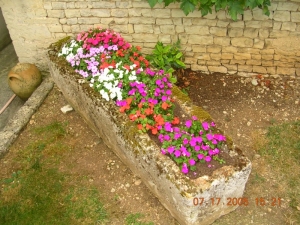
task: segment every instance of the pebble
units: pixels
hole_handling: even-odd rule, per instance
[[[270,208],[267,209],[269,213],[270,212],[273,210]]]
[[[66,105],[62,107],[61,110],[64,114],[65,114],[69,112],[74,110],[73,109],[71,105]]]
[[[116,191],[115,188],[112,188],[111,191],[112,193]]]
[[[256,79],[252,79],[251,81],[252,85],[257,86],[258,84],[257,80]]]
[[[254,157],[254,159],[259,159],[261,156],[259,154],[255,154]]]
[[[251,124],[251,122],[249,120],[247,123],[247,126],[250,126]]]
[[[137,180],[136,180],[134,184],[137,186],[141,184],[142,180],[141,182],[141,179]]]

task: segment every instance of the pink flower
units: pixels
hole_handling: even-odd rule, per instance
[[[186,163],[183,163],[182,168],[182,170],[181,171],[185,174],[189,173],[187,172],[189,171]]]
[[[207,122],[203,122],[202,125],[203,129],[207,131],[209,128],[209,124]]]
[[[195,116],[192,116],[193,121],[194,120],[198,120],[199,119]]]
[[[174,153],[175,157],[178,158],[181,154],[182,153],[178,150],[177,149]]]
[[[206,162],[210,162],[211,160],[211,156],[207,156],[204,158]]]
[[[202,154],[198,154],[197,156],[199,160],[203,159],[204,157],[204,155]]]
[[[191,120],[187,120],[185,124],[186,127],[190,128],[192,125],[192,121]]]
[[[194,159],[190,159],[189,162],[189,163],[191,166],[195,165],[196,161]]]

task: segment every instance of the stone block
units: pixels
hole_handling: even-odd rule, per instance
[[[184,26],[184,27],[186,34],[193,34],[206,35],[210,34],[209,31],[209,27],[207,26],[199,26],[195,25],[197,26]]]
[[[261,55],[259,54],[260,55],[252,54],[251,57],[251,59],[256,60],[260,60],[261,59]]]
[[[175,26],[175,30],[177,34],[181,33],[185,33],[184,26],[180,25],[181,26]]]
[[[229,25],[229,21],[226,21],[218,20],[217,25],[215,26],[220,27],[227,27]]]
[[[155,18],[151,18],[137,17],[133,17],[129,18],[129,23],[134,24],[155,24]]]
[[[221,46],[211,45],[209,46],[207,46],[207,52],[210,53],[220,53],[221,51]]]
[[[251,59],[251,54],[247,53],[235,53],[234,55],[234,59],[238,60]]]
[[[219,60],[217,61],[221,60],[221,53],[211,53],[210,56],[212,60]]]
[[[191,70],[195,71],[208,72],[209,72],[207,66],[203,65],[192,64],[191,66]]]
[[[273,20],[264,20],[266,21],[262,21],[261,26],[263,28],[272,28],[273,26]]]
[[[212,20],[201,18],[200,18],[184,19],[186,18],[183,19],[183,24],[185,25],[191,25],[206,26],[216,26],[217,22],[217,20]],[[190,23],[188,24],[186,23],[188,22],[190,21]]]
[[[115,32],[122,33],[128,33],[128,26],[127,24],[123,25],[125,24],[112,24],[108,27],[111,29],[115,31]]]
[[[254,41],[253,48],[262,49],[264,48],[265,42],[262,40],[258,39],[254,39]]]
[[[90,9],[92,16],[101,18],[106,17],[110,17],[111,15],[111,11],[108,9]]]
[[[71,26],[69,25],[62,25],[62,28],[65,33],[69,33],[72,32]]]
[[[185,64],[191,64],[192,65],[197,64],[198,59],[197,59],[194,57],[185,57]]]
[[[62,26],[63,25],[57,24],[51,24],[47,26],[50,32],[54,32],[57,33],[62,32],[60,33],[64,32]]]
[[[296,70],[295,68],[285,67],[277,67],[277,74],[282,75],[287,75],[294,76],[296,74]]]
[[[262,22],[260,21],[246,21],[245,24],[247,28],[261,28],[262,26]]]
[[[259,35],[259,37],[263,39],[270,37],[269,36],[269,30],[267,29],[259,29],[259,33],[258,31]]]
[[[80,10],[76,9],[68,9],[64,10],[64,11],[67,18],[74,18],[79,16],[80,14]]]
[[[116,8],[116,4],[115,1],[93,1],[92,4],[92,8],[97,9],[112,9]]]
[[[128,10],[126,9],[111,9],[111,16],[115,17],[119,17],[123,18],[124,17],[128,17]]]
[[[294,22],[300,22],[300,12],[291,12],[291,21]]]
[[[207,61],[206,64],[208,66],[221,66],[221,62],[219,59],[216,61]]]
[[[258,73],[263,73],[263,74],[267,73],[267,71],[265,67],[261,66],[253,66],[253,72]]]
[[[75,9],[75,3],[73,2],[67,2],[66,4],[66,8],[69,9]]]
[[[154,33],[153,26],[154,25],[139,25],[135,24],[137,25],[133,25],[135,33]]]
[[[297,30],[296,29],[297,24],[293,22],[283,22],[281,28],[281,30],[293,31]]]
[[[221,58],[224,59],[233,59],[233,54],[231,53],[222,53]]]
[[[222,53],[234,53],[238,52],[238,49],[236,47],[230,46],[224,46],[226,47],[222,47]]]
[[[245,28],[244,31],[244,37],[255,38],[258,36],[258,29],[254,28]]]
[[[210,54],[208,53],[202,53],[204,54],[199,54],[195,55],[196,58],[201,60],[205,60],[206,61],[211,60]]]
[[[156,43],[158,39],[158,35],[154,34],[142,34],[144,35],[136,34],[132,34],[133,41],[136,42],[154,42]]]
[[[220,10],[215,14],[217,15],[217,19],[222,20],[226,20],[227,18],[226,16],[226,12],[224,10]]]
[[[54,2],[53,0],[52,5],[52,9],[56,9],[54,10],[58,9],[56,10],[62,9],[66,9],[66,2]]]
[[[250,38],[241,37],[237,38],[231,38],[231,44],[236,47],[252,47],[253,45],[253,40]]]
[[[224,64],[222,65],[226,67],[228,71],[237,71],[238,65]]]
[[[284,22],[285,21],[291,21],[291,13],[288,11],[275,11],[274,14],[273,19],[276,21]],[[294,20],[293,22],[295,22]]]
[[[265,60],[273,60],[274,59],[274,55],[262,55],[262,59]]]
[[[138,8],[130,8],[129,7],[128,12],[129,17],[137,17],[142,15],[142,13],[140,9]]]
[[[130,1],[126,2],[128,1],[124,2],[116,2],[116,7],[119,8],[132,8],[132,2],[128,2]]]
[[[241,72],[252,72],[253,68],[253,66],[245,65],[238,65],[238,71]]]
[[[245,26],[245,25],[244,21],[233,21],[235,22],[230,22],[230,27],[235,28],[244,28]]]
[[[261,65],[265,67],[269,67],[272,66],[270,67],[274,66],[274,62],[272,61],[262,61],[262,64]]]
[[[252,12],[251,10],[248,10],[244,11],[244,14],[243,19],[244,21],[248,21],[252,20],[253,17]]]
[[[230,38],[228,37],[214,37],[213,40],[213,42],[215,45],[228,46],[230,45]]]
[[[182,18],[183,22],[183,23],[185,26],[189,26],[193,25],[192,20],[191,18]],[[194,24],[197,25],[204,25],[202,24]],[[179,19],[181,18],[176,18]]]
[[[238,60],[232,59],[230,62],[230,64],[234,64],[243,65],[247,62],[244,60]]]
[[[189,35],[188,42],[190,44],[197,44],[208,45],[213,44],[213,37],[211,36],[207,36],[193,35]]]
[[[209,29],[210,34],[221,37],[223,37],[227,35],[227,28],[219,27],[210,27],[210,31]]]
[[[244,29],[240,28],[229,28],[228,31],[228,36],[231,37],[242,37],[244,32]]]
[[[206,51],[206,46],[202,45],[192,45],[192,51],[195,52],[205,53]]]
[[[47,13],[48,17],[53,18],[63,18],[65,17],[65,13],[64,10],[47,10]]]
[[[169,18],[157,18],[156,20],[156,24],[159,25],[172,25],[173,24],[173,20]]]
[[[67,21],[68,26],[69,25],[73,25],[77,24],[77,18],[68,18]],[[81,32],[80,30],[79,32]]]
[[[47,10],[51,10],[52,9],[52,5],[51,2],[44,2],[43,8]]]
[[[101,19],[97,17],[79,17],[78,20],[78,24],[95,24],[100,23]]]
[[[162,34],[173,34],[174,36],[175,32],[175,26],[173,25],[162,25],[161,27],[160,25],[160,30]]]
[[[227,73],[227,68],[224,66],[208,66],[208,70],[212,73],[216,72],[221,73]]]
[[[289,36],[290,32],[291,31],[283,30],[274,30],[273,32],[272,30],[269,36],[271,38],[278,38],[285,37]]]
[[[281,11],[281,10],[284,11],[297,11],[298,7],[299,9],[299,4],[291,2],[278,2],[278,4],[277,9]]]
[[[258,8],[254,8],[256,9],[253,9],[253,19],[256,20],[265,20],[272,19],[272,14],[270,11],[270,17],[265,15],[264,15],[262,10]]]
[[[183,25],[183,23],[182,18],[172,18],[173,24],[181,26],[179,25]]]
[[[89,8],[89,3],[87,2],[80,2],[76,1],[74,5],[75,5],[75,8],[82,9]],[[92,3],[91,6],[92,8]]]

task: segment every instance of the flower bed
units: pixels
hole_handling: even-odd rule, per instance
[[[64,49],[52,47],[49,64],[51,74],[54,80],[72,106],[78,111],[96,133],[100,135],[122,160],[135,174],[139,175],[148,187],[179,222],[183,224],[209,224],[222,215],[234,210],[238,205],[227,205],[228,198],[241,198],[247,180],[251,170],[251,164],[247,158],[234,152],[231,145],[221,133],[217,133],[213,123],[202,116],[207,114],[194,106],[187,98],[182,96],[176,86],[172,86],[172,77],[162,71],[156,72],[149,68],[148,62],[139,52],[139,48],[131,46],[122,39],[120,35],[109,31],[98,30],[80,34],[76,40],[80,39],[82,46],[71,40]],[[218,156],[220,152],[233,155],[236,161],[235,165],[226,164],[220,168],[213,171],[211,176],[202,176],[196,179],[191,179],[184,174],[193,173],[196,169],[196,163],[202,163],[209,166],[212,159],[222,162]],[[144,133],[140,131],[148,132],[152,135],[157,135],[161,148]],[[184,119],[174,114],[175,106],[179,107],[179,111],[186,115]],[[217,205],[210,202],[212,198],[221,199]],[[59,52],[66,57],[67,61],[62,57],[57,57]],[[108,100],[116,99],[116,103]],[[69,48],[73,44],[71,52]]]

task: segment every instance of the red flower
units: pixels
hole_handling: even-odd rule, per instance
[[[124,65],[124,68],[128,70],[130,70],[130,66],[128,65]]]
[[[158,131],[157,128],[152,128],[152,134],[155,135],[159,132]]]
[[[138,124],[137,126],[139,130],[143,129],[143,125],[142,124]]]
[[[153,112],[154,111],[150,108],[147,108],[145,111],[146,115],[151,115]]]
[[[146,124],[146,129],[148,130],[152,128],[152,126],[150,124]]]
[[[143,104],[141,101],[138,105],[138,108],[142,108]]]
[[[178,117],[174,117],[173,122],[172,120],[172,124],[175,124],[173,125],[178,124],[180,123],[180,122]]]
[[[141,47],[140,46],[136,46],[136,48],[139,52],[141,49]]]
[[[162,107],[165,111],[169,106],[167,102],[163,102],[162,105]]]

